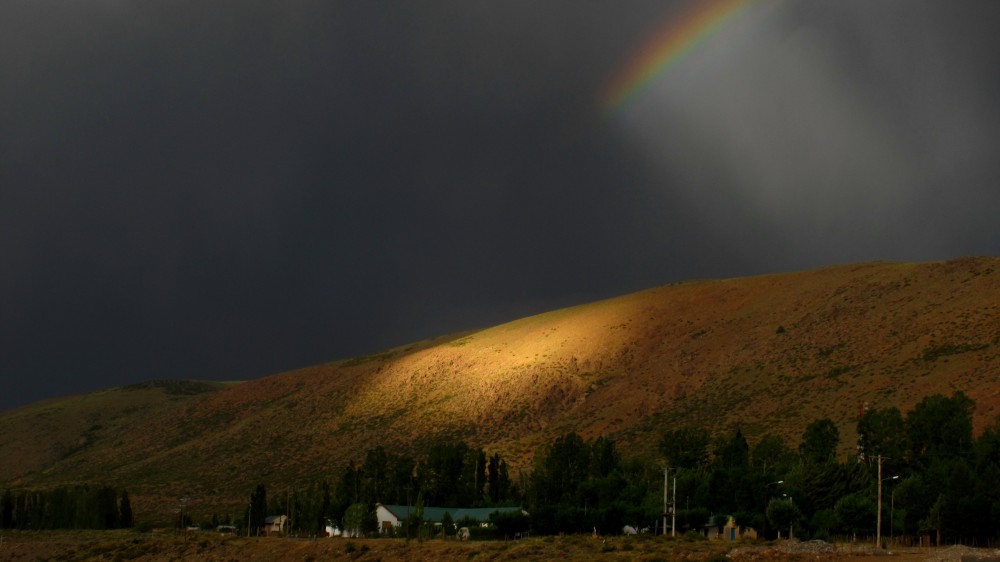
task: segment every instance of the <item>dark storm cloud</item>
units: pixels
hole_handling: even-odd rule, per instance
[[[604,115],[597,101],[602,87],[664,15],[684,8],[655,2],[600,3],[556,2],[132,2],[108,0],[96,2],[7,2],[0,9],[0,343],[1,409],[51,396],[164,377],[242,378],[259,376],[677,280],[739,275],[861,259],[926,259],[996,251],[997,165],[990,156],[997,143],[996,10],[988,3],[966,5],[960,13],[940,4],[786,3],[768,21],[777,35],[746,29],[742,66],[710,81],[691,81],[692,98],[650,92],[628,119]],[[788,186],[830,168],[831,158],[788,162],[766,147],[788,148],[803,125],[829,127],[836,138],[818,143],[807,133],[799,145],[854,159],[858,142],[897,160],[883,166],[875,157],[846,162],[854,171],[834,179],[862,183],[835,194],[836,180],[819,178],[824,191],[794,192]],[[896,186],[911,180],[919,187],[899,195],[865,183],[873,174]],[[886,240],[837,239],[852,212],[857,230]],[[800,117],[772,124],[753,117],[767,107]],[[725,47],[724,31],[701,57]],[[765,139],[767,146],[746,150],[747,137]],[[785,39],[806,50],[782,56]],[[873,210],[857,213],[851,200],[872,203]],[[921,223],[920,247],[906,244]],[[773,96],[777,84],[801,94]],[[815,65],[834,60],[835,74]],[[753,58],[754,47],[774,58]]]
[[[735,243],[769,269],[871,259],[929,259],[969,253],[996,253],[997,242],[987,215],[997,210],[1000,194],[995,188],[1000,177],[993,155],[1000,139],[998,124],[996,50],[988,29],[997,22],[997,7],[986,3],[964,5],[960,12],[940,3],[888,3],[800,2],[787,4],[763,18],[737,19],[720,38],[696,52],[629,110],[626,126],[640,137],[649,158],[660,159],[674,192],[684,192],[706,222],[732,231]]]

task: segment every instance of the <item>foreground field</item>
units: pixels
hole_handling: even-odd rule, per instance
[[[130,531],[84,531],[18,532],[5,532],[0,543],[0,561],[57,560],[61,561],[126,560],[152,561],[167,560],[239,561],[246,560],[294,560],[409,561],[432,560],[439,562],[517,560],[575,560],[686,561],[731,560],[735,562],[768,561],[819,561],[850,560],[859,562],[889,559],[900,562],[997,560],[997,551],[956,547],[892,550],[879,553],[868,547],[803,543],[736,544],[704,541],[696,542],[649,537],[601,537],[579,536],[547,537],[505,542],[459,542],[451,540],[407,541],[400,539],[303,539],[222,537],[213,533],[194,532],[185,535],[165,533],[141,534]]]

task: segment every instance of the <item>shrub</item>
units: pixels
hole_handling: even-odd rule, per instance
[[[687,542],[697,542],[707,540],[703,534],[697,531],[692,530],[687,532],[682,536],[683,540]]]

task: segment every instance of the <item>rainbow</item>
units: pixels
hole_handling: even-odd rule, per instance
[[[624,106],[680,60],[696,46],[715,33],[754,0],[695,0],[694,4],[678,17],[670,17],[629,59],[606,88],[601,97],[601,104],[605,112],[614,113]]]

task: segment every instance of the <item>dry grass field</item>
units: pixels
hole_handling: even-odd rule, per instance
[[[196,521],[213,513],[237,515],[253,485],[262,481],[274,492],[318,478],[329,478],[377,444],[415,452],[434,439],[459,440],[505,456],[515,472],[528,468],[537,448],[572,430],[590,439],[600,434],[616,440],[625,456],[653,455],[658,435],[679,423],[700,424],[718,435],[739,426],[752,444],[766,432],[779,433],[794,447],[807,423],[828,416],[840,427],[842,456],[854,449],[856,416],[863,404],[907,410],[926,395],[962,390],[977,403],[974,420],[977,432],[1000,413],[1000,258],[968,258],[934,263],[872,263],[745,278],[680,283],[516,320],[499,326],[415,343],[377,353],[233,384],[160,381],[41,403],[0,414],[0,487],[39,487],[88,482],[128,487],[138,518],[167,519],[182,495]]]
[[[623,561],[651,562],[662,561],[722,561],[745,562],[768,561],[813,561],[826,562],[838,560],[915,562],[977,560],[996,556],[997,551],[964,547],[889,549],[877,553],[871,546],[843,545],[818,550],[805,543],[776,542],[763,544],[743,543],[731,544],[715,541],[690,541],[660,537],[608,537],[572,536],[546,537],[504,542],[460,542],[453,540],[406,541],[402,539],[309,539],[224,537],[209,532],[140,534],[133,531],[51,531],[47,532],[8,532],[0,545],[0,561],[13,562],[44,560],[63,561],[124,560],[145,561],[186,560],[210,561],[275,560],[301,561],[332,560],[384,562],[414,562],[418,561],[455,562],[512,560]]]

